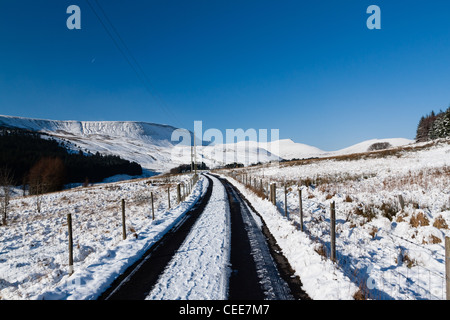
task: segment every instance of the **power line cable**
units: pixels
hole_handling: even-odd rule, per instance
[[[114,25],[108,17],[108,16],[98,1],[99,0],[94,0],[97,5],[100,9],[103,15],[106,19],[106,20],[125,48],[133,61],[146,81],[146,85],[147,84],[151,87],[150,90],[153,91],[153,95],[157,97],[161,103],[165,106],[167,110],[171,115],[172,117],[176,117],[175,116],[171,111],[165,102],[160,96],[152,84],[152,83],[137,60],[135,58],[131,51],[117,30]]]
[[[138,78],[144,86],[147,92],[158,102],[159,106],[167,115],[173,119],[180,125],[180,123],[176,116],[170,109],[164,101],[156,92],[151,83],[151,82],[141,66],[135,58],[131,51],[117,30],[114,26],[97,0],[94,0],[113,32],[111,32],[96,10],[89,0],[86,1],[94,14],[97,18],[109,36],[113,41],[116,47],[136,74]],[[128,56],[127,54],[118,42],[112,33],[114,33],[120,41],[122,45],[128,53]],[[132,60],[134,63],[133,65]]]
[[[131,51],[117,30],[114,25],[108,17],[108,16],[98,1],[99,0],[94,0],[97,5],[100,9],[103,15],[104,16],[114,32],[117,36],[127,51],[133,61],[147,82],[152,88],[154,90],[152,83],[149,79],[148,77],[141,66],[135,58]],[[154,94],[160,99],[163,104],[166,104],[155,90]]]

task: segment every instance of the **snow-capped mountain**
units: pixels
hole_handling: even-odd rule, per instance
[[[5,116],[0,116],[0,126],[13,127],[34,131],[42,132],[71,143],[74,149],[78,148],[89,151],[93,153],[98,152],[104,154],[110,154],[117,155],[125,159],[139,163],[144,168],[159,172],[169,168],[170,157],[173,146],[171,139],[172,133],[176,128],[167,125],[139,122],[115,121],[64,121],[33,119]]]
[[[70,143],[74,150],[87,150],[93,153],[112,154],[140,164],[143,168],[157,172],[164,172],[181,164],[188,164],[191,160],[191,150],[190,143],[182,143],[176,134],[172,136],[177,129],[173,126],[142,122],[124,121],[72,121],[35,119],[9,116],[0,116],[0,127],[12,127],[45,133],[54,137]],[[413,140],[399,138],[395,139],[376,139],[365,141],[350,147],[340,150],[328,152],[309,145],[298,143],[288,139],[266,142],[244,141],[228,144],[207,145],[201,146],[201,143],[197,143],[196,154],[198,162],[203,162],[210,167],[215,167],[234,162],[242,163],[246,165],[254,163],[285,159],[320,157],[362,152],[366,152],[373,143],[380,142],[388,142],[393,146],[398,146],[413,143]],[[184,131],[188,138],[192,138],[192,132]]]
[[[188,164],[191,160],[191,152],[190,141],[187,145],[183,139],[178,139],[179,135],[173,133],[178,129],[171,126],[144,122],[122,121],[67,121],[35,119],[7,116],[0,116],[0,127],[19,128],[32,131],[41,132],[70,143],[73,149],[108,154],[117,155],[125,159],[139,163],[143,168],[157,172],[164,172],[181,164]],[[204,146],[197,142],[200,146],[196,148],[197,161],[202,162],[211,167],[219,166],[236,161],[246,164],[276,160],[281,158],[254,145],[250,146],[246,151],[237,144],[236,147]],[[188,140],[192,138],[193,133],[183,130]]]

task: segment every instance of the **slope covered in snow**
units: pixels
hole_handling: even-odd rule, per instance
[[[191,160],[191,147],[176,134],[172,137],[177,128],[170,126],[143,122],[121,121],[65,121],[34,119],[8,116],[0,116],[0,127],[18,128],[45,133],[54,137],[68,141],[79,148],[94,153],[110,154],[117,155],[125,159],[139,163],[143,168],[158,172],[165,172],[181,164],[189,164]],[[198,146],[197,151],[197,162],[204,162],[211,167],[221,166],[231,162],[239,162],[247,164],[255,163],[259,161],[264,162],[280,159],[276,156],[253,145],[244,150],[243,146],[236,145],[223,147],[217,146]],[[188,136],[193,134],[189,132]]]
[[[337,261],[334,265],[361,290],[354,298],[385,299],[445,299],[445,238],[450,236],[450,190],[448,182],[450,175],[450,139],[441,139],[398,150],[386,156],[382,151],[371,156],[332,158],[259,166],[229,170],[228,174],[240,181],[251,181],[253,189],[241,188],[245,195],[260,212],[264,212],[266,224],[278,215],[270,229],[292,266],[298,273],[311,297],[316,298],[315,293],[322,297],[337,293],[341,299],[345,292],[350,292],[348,284],[319,286],[319,276],[312,273],[320,269],[314,266],[316,259],[310,254],[306,260],[302,249],[314,251],[322,255],[324,261],[329,261],[331,246],[330,204],[334,201],[336,212],[336,243]],[[276,207],[273,214],[269,208],[274,206],[268,200],[256,199],[255,188],[261,195],[261,185],[267,196],[271,182],[276,184]],[[302,222],[304,227],[304,235],[298,229]],[[302,218],[300,214],[300,194],[302,198]]]
[[[261,144],[261,147],[266,147],[273,148],[273,150],[277,150],[275,144],[278,143],[279,152],[277,154],[282,158],[287,160],[294,159],[300,159],[316,157],[327,157],[358,153],[362,153],[370,151],[369,148],[376,143],[388,143],[390,148],[402,146],[414,143],[416,141],[403,138],[390,138],[388,139],[370,139],[342,149],[334,151],[325,151],[309,145],[294,142],[290,139],[281,140],[265,144]]]
[[[317,157],[326,154],[326,152],[318,148],[305,144],[295,142],[290,139],[281,140],[267,143],[267,148],[270,148],[274,150],[279,150],[278,155],[282,158],[287,160],[297,158],[302,158]]]
[[[61,139],[71,142],[83,150],[87,150],[94,153],[99,152],[105,154],[112,154],[120,156],[125,159],[138,162],[144,168],[157,171],[161,171],[167,168],[163,165],[170,159],[170,152],[173,146],[171,139],[172,132],[177,128],[165,125],[141,122],[115,121],[64,121],[33,119],[17,117],[4,116],[0,116],[0,126],[19,128],[27,130],[42,132]]]
[[[99,185],[87,188],[77,188],[45,195],[14,198],[11,202],[7,226],[1,226],[0,239],[0,300],[59,299],[95,299],[128,267],[138,260],[143,253],[173,227],[206,191],[207,181],[202,178],[192,187],[184,202],[177,204],[176,183],[190,185],[191,181],[187,174],[170,177],[156,177],[131,181]],[[72,213],[73,233],[73,252],[74,272],[69,278],[68,257],[68,238],[67,213]],[[121,219],[120,221],[121,198],[126,202],[126,225],[127,239],[123,240]],[[150,203],[150,191],[154,194],[154,220]],[[39,213],[36,208],[36,199],[42,200],[42,207]],[[168,203],[168,190],[170,186],[170,207]]]
[[[264,159],[260,162],[264,162],[265,159],[263,155],[268,152],[272,156],[267,160],[278,160],[283,159],[287,160],[296,159],[302,159],[318,157],[329,157],[357,153],[362,153],[370,151],[369,148],[376,143],[387,143],[389,144],[388,148],[393,148],[414,143],[416,141],[403,138],[390,138],[388,139],[370,139],[342,149],[334,151],[328,151],[322,150],[316,147],[301,143],[297,143],[290,139],[285,139],[267,142],[246,141],[242,141],[232,144],[216,145],[214,146],[215,150],[223,148],[230,150],[234,148],[239,149],[243,152],[246,145],[248,147],[249,161],[240,161],[243,163],[257,163],[259,159]],[[210,145],[205,150],[210,150]],[[244,158],[242,154],[240,158]]]
[[[361,142],[346,148],[335,151],[329,152],[330,155],[340,155],[356,153],[362,153],[370,151],[369,148],[374,144],[382,143],[386,143],[390,144],[390,147],[397,147],[406,145],[414,143],[416,141],[412,140],[403,138],[392,138],[390,139],[372,139]]]
[[[179,139],[177,135],[172,136],[177,129],[171,126],[144,122],[122,121],[67,121],[35,119],[7,116],[0,116],[0,127],[13,127],[45,133],[54,137],[68,141],[77,148],[95,153],[110,154],[117,155],[125,159],[139,163],[143,168],[157,172],[165,172],[181,164],[189,164],[191,160],[191,150],[190,143]],[[235,162],[242,163],[248,165],[253,163],[295,159],[301,159],[315,157],[323,157],[354,153],[367,152],[371,145],[378,142],[388,142],[394,147],[412,143],[412,140],[398,138],[396,139],[375,139],[362,142],[341,150],[333,151],[324,151],[318,148],[286,139],[269,142],[245,141],[234,143],[201,146],[198,142],[197,152],[197,161],[202,162],[212,168]],[[191,132],[185,131],[188,137],[193,136]]]

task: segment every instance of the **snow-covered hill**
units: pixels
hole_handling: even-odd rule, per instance
[[[125,159],[139,163],[143,168],[157,172],[165,172],[181,164],[188,164],[191,160],[191,148],[185,145],[182,140],[177,139],[177,134],[172,141],[172,135],[177,128],[171,126],[144,122],[122,121],[69,121],[34,119],[9,116],[0,116],[0,126],[18,128],[45,133],[54,137],[70,142],[75,150],[79,149],[89,151],[93,153],[112,154],[117,155]],[[211,167],[221,166],[231,162],[239,162],[247,164],[255,163],[259,161],[266,162],[280,158],[255,145],[251,145],[245,151],[241,145],[236,145],[223,147],[219,146],[198,146],[197,151],[197,162],[204,162]],[[190,131],[187,136],[192,135]]]
[[[361,153],[369,151],[370,146],[376,143],[389,143],[393,147],[397,147],[406,145],[414,143],[416,141],[412,140],[403,138],[392,138],[390,139],[373,139],[364,141],[343,149],[335,151],[329,152],[330,155],[340,155],[356,153]]]
[[[0,116],[0,125],[12,127],[16,127],[30,130],[46,132],[50,134],[56,134],[82,137],[109,136],[147,140],[153,144],[161,146],[168,146],[172,133],[175,128],[167,125],[139,122],[115,121],[65,121],[47,120],[24,118],[18,117]]]
[[[13,127],[42,132],[46,133],[57,138],[63,139],[70,142],[83,150],[87,150],[94,153],[99,152],[105,154],[112,154],[120,156],[125,159],[138,162],[144,168],[156,171],[163,171],[171,167],[167,164],[170,162],[172,146],[171,137],[172,133],[176,128],[166,125],[141,122],[115,121],[64,121],[33,119],[6,116],[0,116],[0,126]]]
[[[179,140],[172,141],[172,135],[177,128],[171,126],[144,122],[122,121],[68,121],[35,119],[9,116],[0,116],[0,126],[13,127],[42,132],[71,143],[75,149],[80,148],[94,153],[111,154],[117,155],[125,159],[139,163],[143,168],[157,172],[164,172],[181,164],[188,164],[191,160],[191,147],[180,145]],[[320,157],[360,152],[366,152],[371,145],[376,142],[388,142],[393,146],[408,144],[415,141],[399,138],[397,139],[375,139],[366,141],[341,150],[329,152],[305,144],[297,143],[289,139],[280,140],[272,142],[240,142],[236,143],[201,146],[197,147],[197,162],[204,162],[210,167],[222,166],[229,163],[238,162],[246,165],[254,163],[285,159]],[[192,138],[192,133],[188,133]]]
[[[302,159],[301,158],[319,157],[325,155],[327,152],[320,149],[309,145],[295,142],[290,139],[285,139],[274,142],[267,143],[267,147],[276,150],[277,147],[279,151],[278,155],[282,158],[288,160],[296,158]]]
[[[259,148],[265,150],[270,150],[272,154],[279,156],[282,159],[288,160],[295,159],[302,159],[316,157],[329,157],[347,154],[360,153],[368,152],[371,146],[376,143],[383,143],[385,142],[390,144],[389,148],[392,148],[407,145],[416,142],[413,140],[402,138],[391,138],[389,139],[373,139],[361,142],[346,148],[334,151],[325,151],[313,146],[301,143],[297,143],[290,139],[279,140],[265,143],[249,142],[249,145],[254,148]],[[237,146],[243,147],[245,142],[238,142]]]
[[[270,145],[275,143],[279,143],[279,151],[278,155],[282,158],[288,160],[297,158],[298,159],[314,157],[328,157],[348,154],[368,152],[373,144],[378,143],[389,143],[391,148],[402,146],[414,143],[416,141],[403,138],[391,138],[389,139],[370,139],[342,149],[334,151],[325,151],[309,145],[294,142],[290,139],[280,140],[276,142],[268,143]]]

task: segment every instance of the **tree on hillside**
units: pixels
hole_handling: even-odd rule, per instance
[[[32,167],[42,158],[58,158],[62,160],[66,170],[66,179],[65,183],[83,183],[87,179],[93,183],[101,181],[106,178],[118,174],[127,174],[131,176],[142,175],[142,168],[139,164],[111,155],[103,155],[99,153],[94,154],[87,152],[80,151],[75,153],[65,149],[64,144],[43,134],[30,132],[22,129],[14,129],[2,127],[0,123],[0,167],[7,167],[11,169],[14,178],[13,185],[25,184],[28,179],[28,175]]]
[[[368,151],[372,151],[381,150],[389,148],[393,147],[392,146],[389,142],[379,142],[372,144],[368,149]]]
[[[444,138],[450,136],[450,107],[444,112],[442,112],[438,115],[433,123],[432,127],[430,131],[430,139]]]
[[[419,122],[416,133],[416,142],[423,142],[439,138],[444,138],[450,136],[450,106],[445,112],[441,111],[437,114],[434,113],[434,111],[430,114],[426,116],[422,116]]]
[[[65,167],[63,161],[59,158],[54,158],[44,157],[39,160],[30,170],[28,177],[29,186],[29,190],[30,194],[39,195],[48,192],[52,192],[62,190],[65,180],[65,174],[66,176]]]
[[[416,134],[416,142],[424,142],[430,140],[430,134],[433,124],[436,119],[436,116],[433,110],[430,115],[424,116],[423,115],[421,119],[419,122]]]
[[[2,225],[6,226],[7,222],[7,218],[9,205],[11,194],[11,187],[13,184],[13,175],[11,170],[6,167],[0,168],[0,209],[2,216]]]

